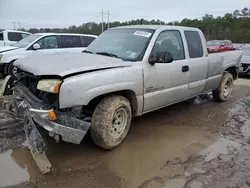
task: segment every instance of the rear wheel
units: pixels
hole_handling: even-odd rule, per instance
[[[219,84],[218,88],[213,91],[213,97],[215,101],[222,102],[228,100],[228,99],[231,95],[233,88],[233,80],[234,82],[232,74],[228,72],[227,72],[223,74],[220,85]]]
[[[90,131],[92,139],[94,143],[102,148],[107,149],[112,149],[116,147],[123,141],[127,134],[129,130],[132,117],[132,113],[131,106],[129,100],[122,96],[112,95],[114,96],[109,96],[104,98],[97,106],[93,114],[92,119],[92,123]]]

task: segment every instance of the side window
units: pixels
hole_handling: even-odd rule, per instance
[[[55,36],[48,36],[44,37],[37,42],[35,43],[38,43],[40,45],[40,49],[53,49],[58,48],[58,44],[57,37]]]
[[[81,36],[84,44],[84,47],[88,47],[95,39],[95,37],[85,36]]]
[[[203,53],[203,48],[200,36],[198,32],[196,31],[184,31],[188,47],[189,53],[190,58],[198,58],[203,56],[204,52]]]
[[[225,41],[221,41],[220,44],[221,46],[225,46],[226,44],[226,42]]]
[[[3,41],[3,33],[0,33],[0,41]]]
[[[153,51],[158,52],[162,52],[166,51],[171,53],[174,59],[174,60],[178,60],[185,59],[185,56],[183,44],[180,32],[176,30],[167,30],[169,31],[165,31],[160,34],[157,39],[154,46]]]
[[[60,38],[60,48],[70,48],[79,47],[83,47],[80,36],[75,36],[71,35],[73,36],[67,35],[61,35]]]
[[[8,32],[8,40],[11,41],[20,41],[22,38],[22,34],[17,32]]]

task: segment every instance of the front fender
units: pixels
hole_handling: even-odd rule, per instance
[[[22,55],[14,55],[8,56],[10,55],[4,55],[4,53],[1,61],[1,63],[9,63],[18,59],[24,58],[26,56]]]
[[[93,99],[101,95],[123,90],[129,90],[134,92],[137,96],[142,95],[143,91],[143,84],[142,69],[133,69],[129,67],[129,68],[114,69],[98,71],[93,73],[89,73],[80,75],[70,78],[66,79],[61,86],[59,96],[59,104],[60,108],[67,108],[77,106],[87,105]]]

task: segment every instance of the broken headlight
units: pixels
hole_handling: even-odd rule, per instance
[[[37,89],[43,91],[51,93],[55,93],[58,94],[59,92],[60,86],[62,82],[61,80],[57,79],[43,79],[39,81],[37,87]]]

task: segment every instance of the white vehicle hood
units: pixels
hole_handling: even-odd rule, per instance
[[[102,55],[83,53],[77,54],[70,54],[48,55],[39,57],[30,57],[22,59],[15,61],[14,66],[15,66],[24,71],[34,74],[35,76],[50,75],[57,75],[63,77],[68,75],[75,74],[82,72],[86,72],[105,69],[112,68],[132,66],[132,62],[128,61],[124,61],[118,58],[109,57]]]
[[[1,53],[13,50],[18,49],[18,47],[8,46],[2,46],[4,47],[0,47],[0,53]]]

